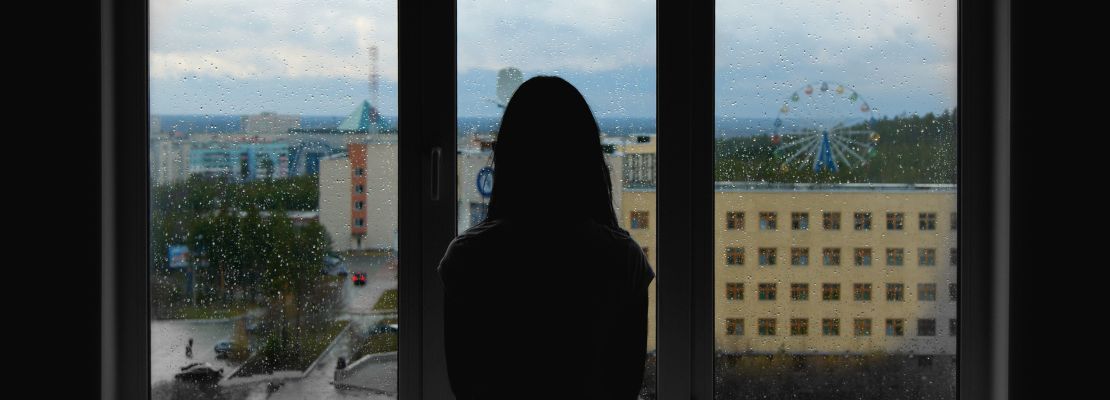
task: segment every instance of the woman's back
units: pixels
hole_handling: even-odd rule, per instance
[[[504,218],[484,221],[454,240],[438,269],[446,287],[446,345],[448,373],[457,398],[635,398],[641,384],[646,345],[647,286],[654,276],[640,247],[625,232],[585,219],[532,219]]]

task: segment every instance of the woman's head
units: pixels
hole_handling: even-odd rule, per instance
[[[601,147],[598,125],[584,98],[570,83],[558,77],[538,76],[525,81],[513,95],[503,115],[494,151],[494,184],[488,218],[512,216],[582,216],[610,226],[618,227],[612,204],[611,180]]]

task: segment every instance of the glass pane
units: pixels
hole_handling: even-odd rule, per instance
[[[715,395],[721,399],[788,398],[821,399],[954,399],[956,395],[957,232],[956,219],[956,0],[930,0],[914,2],[808,0],[716,2],[716,192]],[[758,251],[759,263],[734,263],[738,250]],[[736,225],[737,215],[759,216],[758,224]],[[770,261],[775,253],[791,255],[790,263]],[[733,287],[759,291],[757,296],[739,296]],[[775,288],[790,289],[790,296],[775,296]],[[790,230],[774,218],[790,216]]]
[[[396,1],[242,2],[195,0],[187,2],[153,1],[150,5],[150,105],[151,241],[150,245],[151,373],[152,398],[338,398],[395,397],[397,332],[397,246]]]
[[[655,1],[626,0],[602,3],[582,0],[526,2],[521,3],[487,0],[464,0],[458,2],[457,129],[458,137],[458,229],[460,233],[485,219],[492,186],[492,151],[504,110],[516,88],[524,81],[537,75],[554,75],[565,79],[583,95],[600,127],[602,146],[612,183],[613,205],[619,223],[641,247],[653,269],[657,271],[655,233],[657,217],[655,189],[656,164],[655,149]],[[655,398],[655,283],[649,286],[647,357],[641,397]],[[550,182],[550,191],[535,196],[566,198],[567,202],[576,202],[577,180],[569,175],[565,180]],[[577,161],[559,157],[560,151],[542,153],[550,159],[537,158],[536,162],[556,166]],[[535,229],[542,230],[561,221],[546,219],[542,210],[536,210]],[[547,252],[565,252],[574,250],[542,248],[535,255],[541,258]],[[562,145],[559,137],[551,137],[550,148],[555,149]],[[558,321],[558,326],[574,322]],[[556,115],[552,123],[559,123]]]

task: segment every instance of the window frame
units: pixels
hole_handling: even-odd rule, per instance
[[[713,156],[714,144],[715,2],[656,1],[658,173],[657,204],[666,211],[657,215],[657,314],[658,396],[662,399],[713,399],[714,336],[713,261],[715,255]],[[1008,375],[1010,168],[1010,3],[1006,0],[958,3],[957,31],[958,217],[951,225],[964,227],[957,239],[961,262],[977,268],[959,268],[960,296],[957,318],[963,326],[957,339],[959,369],[957,383],[961,399],[1004,398],[1010,383]],[[448,162],[455,146],[455,39],[439,31],[456,29],[456,3],[442,4],[424,0],[398,2],[399,119],[406,133],[399,137],[398,203],[399,245],[408,266],[399,272],[400,312],[407,317],[400,341],[398,391],[402,399],[451,399],[443,362],[442,287],[433,269],[455,233],[455,225],[435,222],[455,220],[455,162]],[[149,243],[149,67],[148,5],[145,1],[101,0],[101,204],[101,395],[106,398],[150,398],[148,261]]]

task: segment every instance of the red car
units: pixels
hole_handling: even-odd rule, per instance
[[[352,275],[352,282],[356,285],[365,285],[367,280],[366,273],[362,272],[357,272],[353,274]]]

